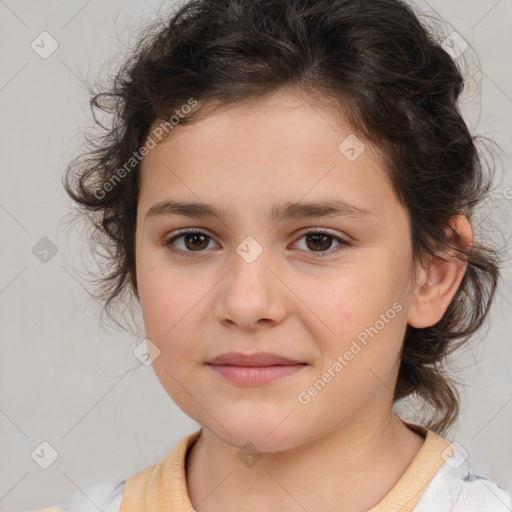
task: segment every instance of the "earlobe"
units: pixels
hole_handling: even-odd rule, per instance
[[[458,289],[466,271],[467,263],[456,257],[457,252],[452,249],[446,249],[445,253],[432,257],[428,266],[422,270],[422,275],[414,291],[408,317],[408,324],[416,328],[425,328],[433,325],[440,321]],[[472,229],[469,220],[464,215],[457,215],[451,219],[450,224],[455,233],[450,230],[446,231],[461,249],[468,250],[472,244]]]

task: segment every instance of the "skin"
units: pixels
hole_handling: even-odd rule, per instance
[[[342,121],[333,119],[327,109],[284,89],[266,97],[214,111],[194,124],[179,126],[142,161],[136,232],[136,265],[138,293],[147,336],[161,352],[153,362],[154,371],[168,394],[184,412],[202,426],[202,434],[187,460],[187,489],[194,508],[199,511],[329,511],[362,512],[377,504],[401,477],[422,446],[423,440],[392,413],[392,398],[406,326],[424,327],[435,324],[442,316],[464,276],[465,264],[432,258],[429,266],[418,268],[418,281],[414,282],[408,214],[399,204],[388,182],[378,149],[365,142],[366,150],[352,162],[337,147],[353,131]],[[307,363],[298,373],[261,386],[243,387],[227,382],[204,363],[227,351],[271,352]],[[295,218],[275,224],[268,216],[274,203],[338,199],[369,209],[371,216],[362,218],[337,217]],[[308,390],[366,328],[371,326],[398,301],[402,308],[307,405],[297,400],[298,393]],[[168,199],[208,203],[226,209],[226,217],[145,216],[150,206]],[[196,228],[210,237],[197,250],[184,236],[174,241],[174,248],[192,254],[187,258],[172,252],[164,243],[180,228]],[[250,264],[235,250],[250,235],[264,251]],[[340,249],[335,238],[308,243],[306,236],[314,227],[353,243]],[[236,455],[250,441],[263,456],[249,468]],[[456,216],[451,223],[466,244],[471,244],[471,225],[465,217]],[[323,246],[324,258],[314,258]]]

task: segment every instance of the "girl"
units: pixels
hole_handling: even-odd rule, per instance
[[[192,0],[181,7],[163,28],[142,38],[139,48],[119,71],[111,91],[95,94],[92,104],[114,115],[114,125],[87,158],[69,166],[65,184],[68,193],[89,215],[111,256],[101,289],[108,308],[127,291],[140,303],[146,335],[145,350],[163,387],[180,408],[202,427],[179,442],[165,459],[120,482],[102,483],[75,494],[66,504],[43,510],[148,512],[315,511],[511,511],[512,496],[495,483],[474,474],[467,466],[465,454],[443,438],[459,413],[457,391],[442,370],[443,360],[480,328],[493,299],[499,273],[497,253],[474,238],[473,211],[491,187],[457,103],[464,82],[451,53],[422,26],[411,8],[400,0]],[[424,400],[426,415],[422,424],[402,421],[392,409],[397,400],[413,395]]]

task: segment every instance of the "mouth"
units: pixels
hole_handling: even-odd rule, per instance
[[[243,354],[241,353],[230,352],[216,357],[205,364],[215,373],[231,383],[242,386],[256,386],[266,384],[297,373],[309,364],[270,353]]]

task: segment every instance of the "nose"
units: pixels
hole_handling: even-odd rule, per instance
[[[246,331],[253,331],[274,326],[282,322],[286,315],[287,305],[286,294],[288,289],[279,278],[278,264],[271,259],[270,250],[263,250],[259,253],[260,249],[255,253],[257,246],[250,240],[247,245],[240,244],[230,261],[231,268],[218,286],[214,309],[217,319],[227,327],[234,326]]]

